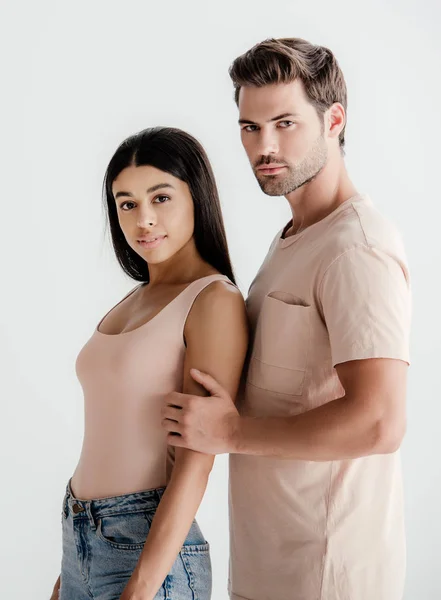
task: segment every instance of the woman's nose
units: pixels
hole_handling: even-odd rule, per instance
[[[138,227],[141,228],[154,227],[157,223],[156,215],[153,210],[141,210],[139,213],[137,223]]]

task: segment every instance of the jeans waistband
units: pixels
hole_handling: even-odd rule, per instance
[[[70,513],[74,519],[80,518],[88,518],[92,527],[95,527],[95,521],[102,517],[111,515],[145,511],[155,509],[158,505],[166,488],[159,488],[122,495],[110,497],[88,500],[77,499],[72,492],[71,483],[70,479],[66,487],[66,491],[63,502],[63,514],[66,519]]]

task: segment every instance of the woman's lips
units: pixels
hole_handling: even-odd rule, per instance
[[[165,235],[163,236],[157,236],[156,238],[150,239],[138,239],[137,241],[140,246],[145,249],[154,249],[158,247],[163,241],[166,237]]]

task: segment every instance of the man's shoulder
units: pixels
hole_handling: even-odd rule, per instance
[[[405,261],[405,252],[401,234],[395,224],[379,211],[373,204],[369,197],[361,196],[349,203],[341,211],[337,211],[335,217],[330,223],[325,235],[323,247],[324,254],[331,261],[348,251],[358,247],[371,248],[396,257]]]

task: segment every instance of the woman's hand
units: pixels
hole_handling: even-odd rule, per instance
[[[59,600],[59,592],[60,586],[61,576],[59,576],[54,586],[52,594],[50,598],[50,600]]]
[[[141,578],[137,569],[135,569],[127,584],[119,600],[153,600],[155,593],[152,594],[151,590],[148,587],[146,581]]]

